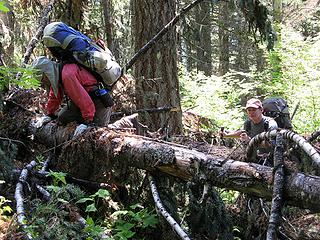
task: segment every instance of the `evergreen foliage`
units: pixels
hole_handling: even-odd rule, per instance
[[[230,3],[230,15],[233,16],[230,28],[226,29],[230,34],[228,40],[230,49],[229,70],[225,75],[219,76],[217,72],[219,63],[218,29],[222,26],[218,19],[217,5],[211,3],[209,28],[212,44],[211,49],[202,49],[206,54],[211,51],[212,75],[199,71],[199,60],[196,55],[200,39],[195,29],[201,27],[195,20],[195,12],[182,19],[179,45],[180,68],[179,75],[181,102],[183,110],[188,110],[211,120],[209,124],[200,128],[217,132],[223,126],[229,129],[240,129],[246,117],[243,107],[247,99],[253,97],[265,98],[279,95],[288,101],[291,113],[298,102],[301,102],[293,121],[294,130],[301,134],[308,134],[320,128],[320,72],[319,68],[320,60],[319,22],[320,10],[316,9],[314,15],[304,19],[294,28],[288,25],[279,25],[281,38],[277,44],[273,45],[275,38],[274,31],[268,17],[268,9],[258,1],[235,1],[240,9],[253,10],[243,15]],[[102,201],[111,201],[108,194],[98,193],[85,198],[85,194],[79,188],[66,184],[63,174],[51,173],[55,180],[50,188],[54,198],[48,203],[44,204],[37,198],[30,203],[30,224],[27,230],[35,239],[66,239],[94,238],[102,232],[104,227],[108,227],[116,239],[142,238],[146,236],[147,229],[153,229],[157,224],[156,214],[144,206],[136,205],[130,206],[126,209],[119,209],[113,213],[109,219],[99,216]],[[13,7],[17,24],[14,31],[14,50],[11,57],[14,62],[12,66],[0,67],[0,91],[6,91],[12,86],[31,88],[39,88],[39,82],[31,69],[18,67],[26,46],[36,29],[37,19],[41,12],[42,6],[38,1],[8,1]],[[123,67],[133,54],[133,36],[131,30],[132,7],[129,0],[114,2],[113,17],[115,54]],[[217,229],[209,229],[207,226],[215,221],[214,216],[222,217],[224,210],[216,192],[212,191],[210,201],[201,206],[193,204],[188,211],[199,213],[193,220],[190,214],[189,223],[195,222],[200,226],[198,230],[210,234],[217,234]],[[101,1],[89,0],[84,13],[84,20],[80,26],[84,32],[95,38],[106,38],[103,25]],[[0,140],[0,180],[8,178],[18,151],[17,146],[7,141]],[[87,227],[83,232],[78,223],[69,221],[70,213],[61,207],[68,202],[78,204],[82,209],[83,213],[88,214]],[[222,197],[226,202],[233,202],[237,195],[233,192],[227,193],[223,192]],[[45,49],[40,43],[35,50],[34,55],[47,54]],[[257,40],[255,35],[258,29],[262,38],[267,41],[267,46]],[[201,228],[201,220],[204,209],[208,210],[205,220],[207,225]],[[6,12],[10,10],[4,1],[0,1],[0,11]],[[231,229],[229,223],[225,222],[220,227]],[[65,1],[58,1],[57,6],[65,6]],[[180,1],[180,7],[191,1]],[[58,13],[54,13],[52,19],[57,21]],[[18,81],[16,76],[18,72],[23,73]],[[226,240],[231,237],[224,232]],[[3,201],[0,196],[0,211]],[[254,31],[254,37],[248,33]],[[244,16],[249,23],[244,22]],[[274,50],[268,52],[266,48]],[[214,205],[219,201],[219,206]]]

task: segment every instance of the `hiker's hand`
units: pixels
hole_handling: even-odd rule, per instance
[[[44,125],[51,121],[53,119],[49,116],[45,115],[41,117],[36,120],[35,126],[36,128],[40,128]]]
[[[76,128],[72,139],[74,139],[85,131],[88,127],[88,125],[84,124],[80,124],[80,125],[76,127],[78,128]]]
[[[248,136],[246,132],[244,132],[240,134],[240,140],[243,142],[248,143],[250,141],[250,137]]]

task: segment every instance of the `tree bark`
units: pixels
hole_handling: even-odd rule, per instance
[[[229,25],[229,11],[228,6],[229,6],[227,1],[221,1],[219,4],[220,8],[219,15],[219,74],[222,76],[229,71],[229,59],[230,55],[229,50],[229,29],[228,31]]]
[[[104,22],[105,28],[106,38],[107,42],[107,46],[110,50],[112,52],[116,51],[115,50],[113,42],[113,28],[112,15],[111,15],[113,7],[112,4],[112,0],[103,0],[101,4],[102,4],[104,17],[105,24]]]
[[[206,76],[212,76],[212,55],[211,32],[211,26],[212,22],[211,13],[211,2],[202,2],[195,7],[195,16],[197,25],[195,29],[198,33],[197,34],[198,38],[197,51],[197,60],[198,58],[197,67],[197,71],[203,71]]]
[[[95,129],[90,131],[73,141],[70,141],[63,145],[63,149],[57,161],[57,165],[60,171],[68,172],[73,176],[93,181],[104,182],[109,180],[122,181],[125,183],[126,177],[118,174],[123,173],[128,174],[127,169],[131,167],[142,169],[149,171],[160,171],[187,181],[195,181],[200,178],[204,178],[210,184],[219,187],[235,190],[270,200],[272,196],[273,180],[273,169],[269,167],[263,166],[257,164],[224,159],[188,149],[182,146],[166,142],[161,142],[151,139],[139,136],[115,132],[104,128]],[[316,211],[320,211],[320,177],[316,176],[309,176],[302,173],[289,173],[285,175],[285,183],[283,195],[284,202],[291,205]],[[48,124],[43,129],[39,129],[34,132],[37,141],[44,143],[58,144],[71,138],[72,128],[63,128]]]
[[[154,48],[150,49],[148,55],[141,56],[140,60],[136,62],[134,72],[136,80],[136,98],[137,108],[156,108],[160,106],[176,107],[180,109],[179,82],[178,84],[177,65],[176,32],[174,28],[159,40]],[[134,13],[133,26],[135,50],[137,51],[165,26],[175,16],[176,5],[174,1],[155,0],[151,1],[140,1],[134,0],[133,5]],[[180,133],[182,126],[182,112],[180,110],[176,112],[145,114],[142,122],[149,126],[152,131],[156,131],[165,127],[169,134]]]

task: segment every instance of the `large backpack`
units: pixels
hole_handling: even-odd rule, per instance
[[[272,117],[277,123],[279,128],[290,129],[292,129],[292,126],[289,111],[288,105],[286,101],[282,98],[278,97],[273,97],[275,98],[269,98],[264,100],[262,103],[264,111],[264,115],[267,116]]]
[[[52,22],[45,27],[43,37],[43,43],[48,47],[55,57],[68,58],[72,57],[74,60],[84,66],[98,75],[98,80],[102,81],[107,88],[111,88],[111,87],[121,75],[121,68],[114,58],[110,50],[102,47],[98,45],[90,38],[62,22]]]

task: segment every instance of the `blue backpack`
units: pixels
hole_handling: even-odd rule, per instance
[[[114,58],[110,50],[96,43],[91,39],[85,35],[62,22],[52,22],[45,27],[43,37],[43,42],[49,49],[56,58],[63,60],[74,60],[78,63],[86,67],[93,72],[94,71],[96,78],[98,74],[98,80],[102,81],[107,88],[111,88],[118,78],[121,76],[122,72],[121,68]]]

